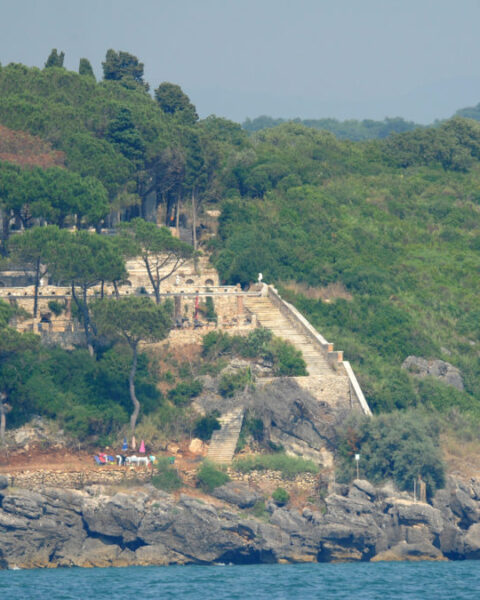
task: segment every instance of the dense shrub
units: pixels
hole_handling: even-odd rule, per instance
[[[305,362],[300,351],[296,350],[292,344],[280,338],[274,337],[270,330],[263,328],[256,328],[246,336],[232,336],[227,333],[216,331],[209,332],[203,339],[203,347],[202,352],[205,357],[213,359],[223,355],[234,355],[249,359],[261,359],[272,364],[274,374],[278,376],[301,376],[307,374]]]
[[[248,385],[252,383],[252,374],[249,368],[245,369],[241,369],[237,371],[228,372],[221,375],[218,385],[218,390],[221,395],[225,397],[230,397],[234,396],[236,392],[245,389]]]
[[[214,431],[221,428],[220,422],[218,420],[219,415],[218,411],[212,411],[212,413],[198,419],[195,424],[193,432],[195,436],[199,438],[204,441],[209,441],[211,438]]]
[[[307,372],[306,365],[301,352],[294,347],[291,343],[276,338],[272,340],[271,347],[273,358],[274,367],[273,368],[275,376],[307,376]]]
[[[176,490],[183,486],[183,482],[179,475],[177,470],[172,466],[167,457],[157,457],[156,473],[152,478],[152,484],[157,488],[169,492],[171,492]]]
[[[278,506],[282,506],[288,503],[290,496],[287,491],[283,488],[279,487],[277,487],[272,494],[272,498],[274,501]]]
[[[210,296],[208,296],[205,301],[205,304],[200,306],[200,309],[204,317],[207,322],[212,322],[217,323],[218,318],[217,314],[215,310],[213,298]]]
[[[445,479],[445,470],[439,445],[439,428],[434,419],[417,410],[412,410],[407,412],[397,412],[378,416],[351,423],[342,430],[339,440],[337,477],[339,481],[349,481],[355,477],[355,454],[360,453],[360,475],[375,483],[390,479],[394,480],[401,490],[412,490],[414,481],[420,474],[427,485],[427,492],[430,497],[437,488],[443,487]]]
[[[55,300],[50,300],[48,303],[48,307],[51,312],[56,316],[59,316],[64,311],[65,307],[65,305]]]
[[[262,419],[256,417],[248,410],[244,418],[237,444],[236,451],[237,452],[244,448],[247,442],[248,438],[252,438],[256,442],[260,443],[264,442],[264,425]]]
[[[205,460],[197,474],[197,479],[200,486],[205,492],[211,492],[216,488],[228,482],[230,478],[227,473],[221,470],[210,461]]]
[[[183,406],[188,404],[191,400],[193,398],[197,396],[202,392],[203,386],[202,382],[198,380],[192,380],[179,383],[175,388],[171,389],[168,393],[168,397],[175,405],[179,406]]]

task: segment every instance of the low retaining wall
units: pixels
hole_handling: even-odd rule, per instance
[[[38,470],[27,470],[6,474],[10,486],[34,490],[41,486],[77,489],[82,489],[87,486],[92,485],[118,485],[138,482],[147,483],[152,479],[152,471],[151,467],[144,468],[140,467],[117,467],[109,465],[103,467],[93,468],[80,471]]]

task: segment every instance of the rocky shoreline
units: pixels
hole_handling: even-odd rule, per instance
[[[39,490],[6,487],[7,480],[0,477],[0,568],[71,567],[229,563],[241,564],[346,561],[480,559],[480,481],[464,482],[449,476],[446,488],[437,492],[432,504],[414,502],[403,494],[392,495],[390,487],[376,488],[365,480],[356,480],[349,486],[338,485],[325,499],[320,511],[307,508],[300,511],[268,502],[261,518],[251,514],[260,499],[258,492],[242,483],[231,482],[215,490],[207,501],[184,494],[175,497],[148,485],[134,490],[108,495],[102,486],[91,486],[82,491],[40,486]]]

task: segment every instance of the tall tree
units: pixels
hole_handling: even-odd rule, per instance
[[[21,174],[19,168],[8,163],[0,163],[0,203],[1,225],[1,254],[6,256],[8,239],[10,234],[10,224],[12,220],[14,207],[18,205],[20,196],[20,186]]]
[[[11,392],[26,367],[25,361],[28,362],[29,358],[28,352],[38,349],[39,343],[39,337],[29,333],[20,333],[9,327],[1,328],[0,343],[0,444],[4,444],[5,439],[6,419],[6,415],[10,412],[12,408],[9,402]]]
[[[63,67],[64,59],[65,55],[63,51],[59,53],[58,52],[56,48],[51,50],[51,52],[45,64],[45,68],[56,67]]]
[[[143,81],[144,69],[144,64],[140,62],[137,57],[127,52],[121,51],[116,52],[112,49],[108,49],[105,60],[102,64],[105,80],[121,81],[125,83],[133,82],[144,87],[148,90],[148,85]]]
[[[122,106],[116,116],[108,125],[105,138],[109,141],[120,151],[123,156],[130,160],[138,167],[144,162],[146,148],[145,144],[141,136],[132,119],[131,112],[128,108]]]
[[[193,125],[198,119],[198,115],[195,107],[191,102],[188,96],[184,93],[179,85],[174,84],[167,82],[162,82],[155,91],[155,97],[161,109],[166,113],[180,118],[182,122],[189,125]]]
[[[138,347],[140,342],[158,342],[166,337],[171,327],[171,317],[169,309],[165,304],[157,305],[148,298],[142,297],[129,296],[120,298],[116,300],[110,299],[96,302],[93,307],[93,316],[98,332],[108,337],[125,341],[129,346],[132,352],[132,360],[129,378],[129,390],[133,408],[130,420],[131,431],[134,433],[141,406],[136,394],[135,380],[138,358]]]
[[[36,319],[38,311],[38,293],[41,279],[47,276],[49,269],[49,253],[60,244],[62,236],[69,235],[65,232],[60,230],[57,226],[52,225],[44,227],[35,227],[26,231],[21,235],[14,236],[9,245],[11,259],[26,268],[34,271],[34,304],[33,315]]]
[[[193,247],[172,236],[170,230],[166,227],[159,227],[153,223],[137,218],[128,223],[122,224],[122,232],[126,241],[125,250],[131,257],[140,255],[145,265],[149,279],[154,291],[156,303],[160,304],[160,288],[161,282],[168,278],[184,264],[186,260],[194,256]]]
[[[87,76],[92,78],[95,79],[95,77],[93,69],[89,60],[85,58],[80,58],[79,67],[79,74],[83,76]]]
[[[93,287],[106,281],[115,282],[127,277],[124,261],[118,253],[112,251],[112,244],[106,237],[84,231],[80,231],[63,238],[49,253],[49,267],[56,280],[70,285],[73,299],[81,317],[84,329],[87,344],[90,354],[93,355],[93,340],[95,333],[95,328],[91,320],[88,299],[88,290]]]

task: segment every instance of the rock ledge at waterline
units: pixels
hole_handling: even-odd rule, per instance
[[[228,483],[225,490],[216,490],[217,498],[197,499],[183,494],[177,499],[148,485],[138,490],[107,495],[101,486],[93,486],[84,491],[44,488],[34,491],[0,486],[0,568],[31,568],[36,567],[156,565],[227,562],[233,563],[342,561],[359,560],[431,560],[480,558],[480,481],[463,482],[450,476],[446,488],[438,492],[432,504],[415,503],[405,495],[392,493],[388,488],[376,488],[366,481],[357,480],[350,486],[336,486],[336,492],[328,495],[321,510],[306,509],[299,511],[267,503],[264,518],[254,518],[249,510],[256,497],[256,492],[241,483]]]

